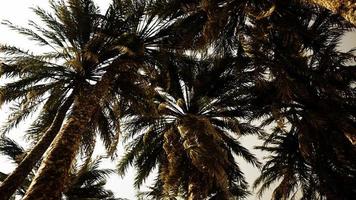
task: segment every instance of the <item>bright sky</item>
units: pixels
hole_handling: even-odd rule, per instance
[[[48,8],[48,0],[12,0],[2,2],[0,9],[0,21],[4,20],[8,20],[14,23],[14,24],[26,26],[28,19],[36,20],[36,17],[29,8],[37,5],[43,8]],[[133,181],[134,171],[129,168],[127,175],[122,178],[116,175],[109,178],[107,186],[117,194],[117,197],[126,198],[132,200],[136,199],[135,196],[136,193],[133,187]],[[0,25],[0,44],[11,44],[26,49],[39,48],[22,36],[8,30],[5,26]],[[259,173],[259,171],[238,158],[239,164],[246,175],[248,182],[252,183]],[[342,48],[348,50],[356,47],[356,32],[347,35],[347,39],[344,40]],[[22,141],[21,143],[24,144],[21,138],[23,131],[28,123],[9,133],[9,136],[17,141]],[[242,144],[246,147],[250,149],[259,143],[255,137],[249,136],[241,140]],[[14,166],[2,157],[0,157],[0,172],[10,172]],[[0,111],[0,124],[5,121],[7,115],[8,109],[4,106]],[[108,0],[97,0],[97,5],[99,5],[102,11],[105,11],[110,1]],[[116,164],[115,162],[105,161],[101,166],[106,167],[114,168]],[[262,199],[266,200],[270,198],[270,192],[266,192],[266,194]],[[259,152],[254,151],[261,160],[264,155]],[[247,200],[253,200],[257,197],[251,196]],[[123,153],[122,147],[120,147],[120,152]],[[100,152],[99,148],[98,152]],[[0,84],[1,86],[1,79]]]

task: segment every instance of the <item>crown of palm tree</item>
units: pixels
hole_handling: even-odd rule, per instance
[[[89,86],[91,81],[96,81],[100,76],[100,68],[108,62],[114,55],[112,51],[113,47],[109,47],[108,39],[99,34],[98,30],[100,26],[99,10],[94,5],[92,1],[68,1],[68,6],[63,2],[59,2],[51,1],[51,6],[54,11],[53,15],[40,8],[33,8],[34,12],[40,17],[45,25],[44,29],[33,21],[28,22],[32,29],[19,27],[7,22],[6,23],[9,27],[37,42],[44,47],[44,53],[35,53],[12,46],[6,45],[2,45],[1,50],[6,55],[3,59],[6,64],[2,64],[2,76],[10,78],[10,82],[4,85],[1,89],[2,103],[15,102],[12,113],[3,128],[4,133],[9,131],[29,115],[44,104],[37,119],[29,129],[28,134],[38,138],[38,134],[43,133],[50,125],[54,119],[59,105],[66,101],[71,97],[78,95],[80,88]],[[113,138],[109,134],[106,138]]]
[[[37,134],[46,130],[52,124],[58,107],[71,99],[76,99],[83,96],[95,87],[96,83],[102,81],[104,74],[108,74],[114,80],[110,86],[110,95],[103,97],[97,96],[100,108],[93,114],[88,123],[85,134],[80,134],[83,150],[88,154],[92,153],[95,143],[95,133],[98,132],[109,154],[113,154],[117,144],[120,129],[118,120],[120,113],[120,106],[134,104],[134,99],[140,97],[140,87],[145,84],[143,77],[139,72],[144,70],[147,75],[154,69],[153,64],[159,59],[158,52],[173,47],[167,38],[175,35],[171,27],[171,19],[157,19],[153,16],[147,15],[146,8],[151,2],[135,1],[114,1],[106,13],[102,16],[92,0],[79,1],[75,0],[66,1],[50,1],[53,12],[49,13],[41,8],[34,8],[35,13],[41,18],[45,26],[41,27],[34,22],[30,21],[31,28],[22,28],[6,22],[9,27],[49,48],[48,52],[36,54],[12,46],[2,45],[2,51],[7,55],[2,66],[2,75],[13,79],[1,89],[1,102],[6,103],[14,101],[20,101],[4,128],[4,132],[8,131],[45,102],[44,109],[42,109],[38,120],[34,123],[29,132]]]
[[[246,183],[233,155],[241,156],[249,162],[257,166],[260,165],[255,157],[237,141],[238,136],[250,133],[255,133],[260,131],[247,123],[240,122],[239,118],[247,116],[243,106],[238,103],[244,101],[237,88],[243,86],[239,84],[245,80],[235,77],[236,69],[230,68],[229,59],[200,61],[182,57],[168,65],[166,72],[155,88],[156,94],[151,97],[154,104],[148,112],[141,114],[129,114],[124,118],[128,134],[126,138],[135,137],[127,146],[127,153],[119,164],[119,172],[123,174],[129,165],[134,164],[138,171],[135,184],[139,187],[153,169],[158,165],[159,175],[156,184],[162,189],[154,195],[172,196],[179,194],[191,199],[198,199],[205,198],[211,195],[217,198],[227,198],[231,195],[242,196],[246,195]]]
[[[174,34],[171,27],[172,19],[157,19],[146,14],[146,8],[151,2],[131,1],[114,1],[104,16],[102,15],[92,1],[68,1],[68,3],[51,1],[51,6],[55,13],[50,13],[40,8],[34,8],[35,13],[40,17],[46,26],[44,29],[33,21],[29,23],[31,29],[16,26],[8,22],[4,22],[8,26],[44,46],[45,52],[37,54],[8,45],[2,45],[1,50],[7,56],[2,58],[3,62],[1,69],[1,76],[10,78],[10,82],[1,88],[1,103],[14,102],[11,115],[3,128],[4,133],[9,131],[37,109],[45,102],[44,108],[38,118],[29,131],[29,135],[35,135],[40,133],[51,124],[55,116],[55,110],[72,94],[77,94],[80,87],[88,87],[100,79],[107,66],[120,56],[124,57],[131,56],[136,57],[140,54],[140,59],[149,62],[155,62],[159,48],[177,48],[167,39]],[[96,116],[99,120],[93,123],[94,128],[88,130],[100,130],[105,146],[109,148],[116,135],[112,130],[119,130],[117,120],[118,115],[117,102],[124,102],[121,98],[125,95],[132,98],[136,96],[133,89],[139,89],[139,85],[134,80],[139,78],[136,68],[130,70],[124,69],[113,87],[116,96],[112,97],[116,102],[107,102]]]
[[[317,8],[305,6],[300,6],[300,10],[282,4],[274,11],[280,14],[271,15],[269,19],[259,20],[253,29],[259,33],[251,32],[252,45],[249,50],[254,58],[257,71],[264,71],[268,74],[268,78],[263,77],[255,84],[257,90],[251,89],[253,95],[260,96],[250,105],[255,105],[254,118],[265,117],[262,125],[267,125],[275,122],[280,128],[288,124],[296,129],[289,134],[297,134],[300,153],[313,170],[312,178],[316,180],[312,187],[322,195],[331,198],[352,197],[354,190],[347,187],[354,182],[350,179],[355,176],[355,168],[353,155],[352,137],[350,133],[354,128],[354,103],[355,95],[351,81],[355,79],[353,68],[354,64],[350,61],[354,59],[353,50],[345,53],[341,52],[336,49],[341,37],[345,31],[349,30],[349,26],[345,26],[344,22],[340,22],[339,17]],[[283,192],[286,198],[293,189],[295,184],[285,185],[288,190]],[[297,31],[291,32],[291,27],[284,26],[287,22],[292,24]],[[291,165],[290,173],[297,163]],[[300,172],[296,171],[293,176],[297,177]],[[273,179],[264,179],[267,184]],[[329,178],[327,174],[334,174],[333,178]],[[273,29],[268,25],[273,23]],[[334,181],[333,186],[328,185]],[[302,12],[304,17],[299,17]],[[295,179],[295,183],[301,180]]]
[[[355,76],[353,51],[342,53],[336,50],[341,36],[352,26],[324,9],[308,5],[300,1],[219,1],[180,1],[172,0],[146,1],[114,0],[105,14],[101,14],[92,0],[70,0],[65,1],[50,1],[52,13],[37,7],[33,9],[45,26],[29,21],[30,28],[19,27],[5,20],[6,25],[45,47],[36,53],[9,45],[2,45],[0,49],[4,56],[0,76],[8,79],[6,84],[0,88],[0,104],[12,103],[12,112],[2,130],[3,134],[8,132],[37,110],[42,111],[27,132],[35,141],[41,141],[49,130],[57,124],[58,132],[68,113],[74,120],[85,107],[95,111],[79,123],[84,128],[78,139],[83,153],[92,154],[98,132],[110,156],[114,154],[120,131],[120,117],[125,116],[123,120],[128,131],[126,139],[133,137],[133,141],[128,144],[128,152],[119,165],[119,170],[122,174],[131,163],[138,169],[136,185],[140,185],[156,166],[159,173],[153,189],[146,194],[154,198],[173,198],[178,195],[191,199],[227,199],[244,197],[247,193],[247,185],[237,164],[235,154],[240,156],[255,165],[259,165],[256,159],[237,140],[240,135],[260,132],[246,121],[263,118],[262,126],[276,122],[277,130],[265,139],[266,145],[259,148],[272,152],[275,156],[269,159],[256,183],[261,185],[261,192],[277,179],[283,178],[273,194],[275,199],[294,197],[292,193],[300,186],[305,199],[332,198],[330,199],[353,198],[356,173],[354,154],[356,112],[354,85]],[[201,60],[177,55],[188,49],[207,49],[209,45],[222,58],[213,59],[202,56]],[[64,159],[71,163],[78,146],[73,144]],[[99,196],[102,182],[91,181]],[[13,145],[8,146],[14,155],[22,151]],[[86,183],[74,178],[71,183],[80,187]],[[86,98],[94,106],[79,102]],[[39,183],[36,193],[41,193],[43,184]],[[23,153],[16,158],[18,163],[22,158]],[[53,166],[47,174],[55,173]],[[286,133],[289,123],[293,127]],[[89,164],[83,166],[83,170],[89,168]],[[63,137],[61,142],[70,141]],[[53,163],[60,160],[49,160]]]

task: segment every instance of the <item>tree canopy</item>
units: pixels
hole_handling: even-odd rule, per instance
[[[104,188],[106,178],[113,172],[124,176],[130,166],[136,169],[135,186],[138,190],[148,176],[157,172],[154,182],[148,191],[139,192],[138,199],[165,199],[212,200],[245,199],[251,194],[261,197],[266,190],[273,189],[272,200],[301,199],[352,200],[356,195],[356,60],[355,48],[347,52],[340,51],[338,47],[344,34],[355,29],[356,4],[352,1],[276,0],[196,0],[188,1],[166,0],[113,0],[106,11],[101,12],[93,0],[50,0],[50,11],[37,7],[32,9],[41,22],[29,21],[27,28],[3,20],[3,25],[36,42],[40,52],[8,44],[0,44],[1,63],[0,77],[7,81],[0,86],[0,105],[11,105],[11,111],[1,129],[0,153],[10,157],[18,167],[10,174],[0,173],[0,200],[7,200],[19,194],[25,200],[92,199],[118,199],[112,192]],[[23,135],[31,143],[27,151],[6,136],[31,116],[34,120]],[[246,135],[253,135],[264,143],[256,148],[270,155],[260,161],[239,140]],[[241,158],[262,172],[251,189],[239,164]],[[100,159],[94,159],[97,143],[102,143],[106,150],[101,156],[118,163],[117,169],[99,169]],[[126,146],[123,158],[116,156],[119,137]]]

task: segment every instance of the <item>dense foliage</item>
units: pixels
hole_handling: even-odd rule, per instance
[[[138,194],[141,199],[174,199],[203,200],[244,199],[255,192],[260,198],[266,190],[273,189],[272,200],[300,199],[305,200],[352,200],[356,195],[356,58],[354,49],[347,52],[340,51],[338,47],[344,34],[355,29],[352,19],[342,12],[334,13],[323,6],[300,0],[211,0],[178,1],[174,0],[113,0],[106,12],[102,13],[92,0],[72,0],[62,1],[50,0],[51,12],[37,7],[33,9],[43,22],[29,22],[29,28],[17,26],[6,20],[3,24],[38,43],[38,50],[32,52],[10,45],[1,45],[1,65],[0,76],[7,81],[0,87],[0,104],[11,104],[11,112],[1,129],[0,152],[13,160],[18,166],[11,175],[1,173],[0,200],[23,196],[23,200],[92,199],[115,199],[112,192],[103,188],[106,178],[114,170],[98,169],[100,161],[92,159],[95,146],[100,138],[106,149],[105,156],[118,161],[117,173],[124,175],[131,165],[136,169],[135,185],[138,189],[150,174],[157,173],[151,189]],[[30,116],[35,119],[24,135],[32,142],[28,152],[5,136]],[[264,145],[255,147],[270,155],[260,161],[238,140],[245,135],[255,135]],[[238,162],[241,158],[262,171],[250,190]],[[126,146],[122,159],[115,156],[119,136],[123,136],[123,141]],[[347,2],[347,6],[356,7],[355,3]]]

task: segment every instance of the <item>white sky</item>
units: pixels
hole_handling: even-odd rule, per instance
[[[29,8],[37,5],[43,8],[48,8],[48,0],[14,0],[6,1],[2,0],[2,3],[0,7],[0,21],[4,20],[8,20],[14,23],[14,24],[26,26],[28,19],[36,20],[37,18]],[[107,187],[115,192],[117,197],[126,198],[132,200],[136,199],[135,196],[136,193],[133,187],[133,181],[134,171],[130,168],[127,174],[124,178],[115,175],[109,178]],[[30,49],[39,48],[30,42],[24,37],[17,34],[12,31],[8,30],[5,26],[1,25],[0,28],[0,44],[11,44],[26,49]],[[259,173],[260,172],[240,159],[237,159],[243,171],[246,175],[248,183],[252,183]],[[356,47],[356,32],[349,34],[344,42],[342,47],[345,51]],[[252,135],[241,140],[242,144],[246,147],[250,149],[259,143]],[[0,158],[0,171],[5,172],[10,172],[14,166],[1,156]],[[9,136],[17,141],[20,141],[23,131],[26,127],[26,124],[11,132]],[[102,11],[105,11],[110,1],[108,0],[97,0],[97,5],[99,5]],[[0,125],[6,118],[8,110],[6,107],[0,108]],[[105,161],[102,165],[105,167],[115,168],[116,163]],[[262,199],[265,200],[270,199],[270,192],[267,192]],[[264,155],[259,152],[254,151],[261,160]],[[247,200],[253,200],[257,197],[251,196]],[[122,147],[120,147],[120,152],[123,153]]]

